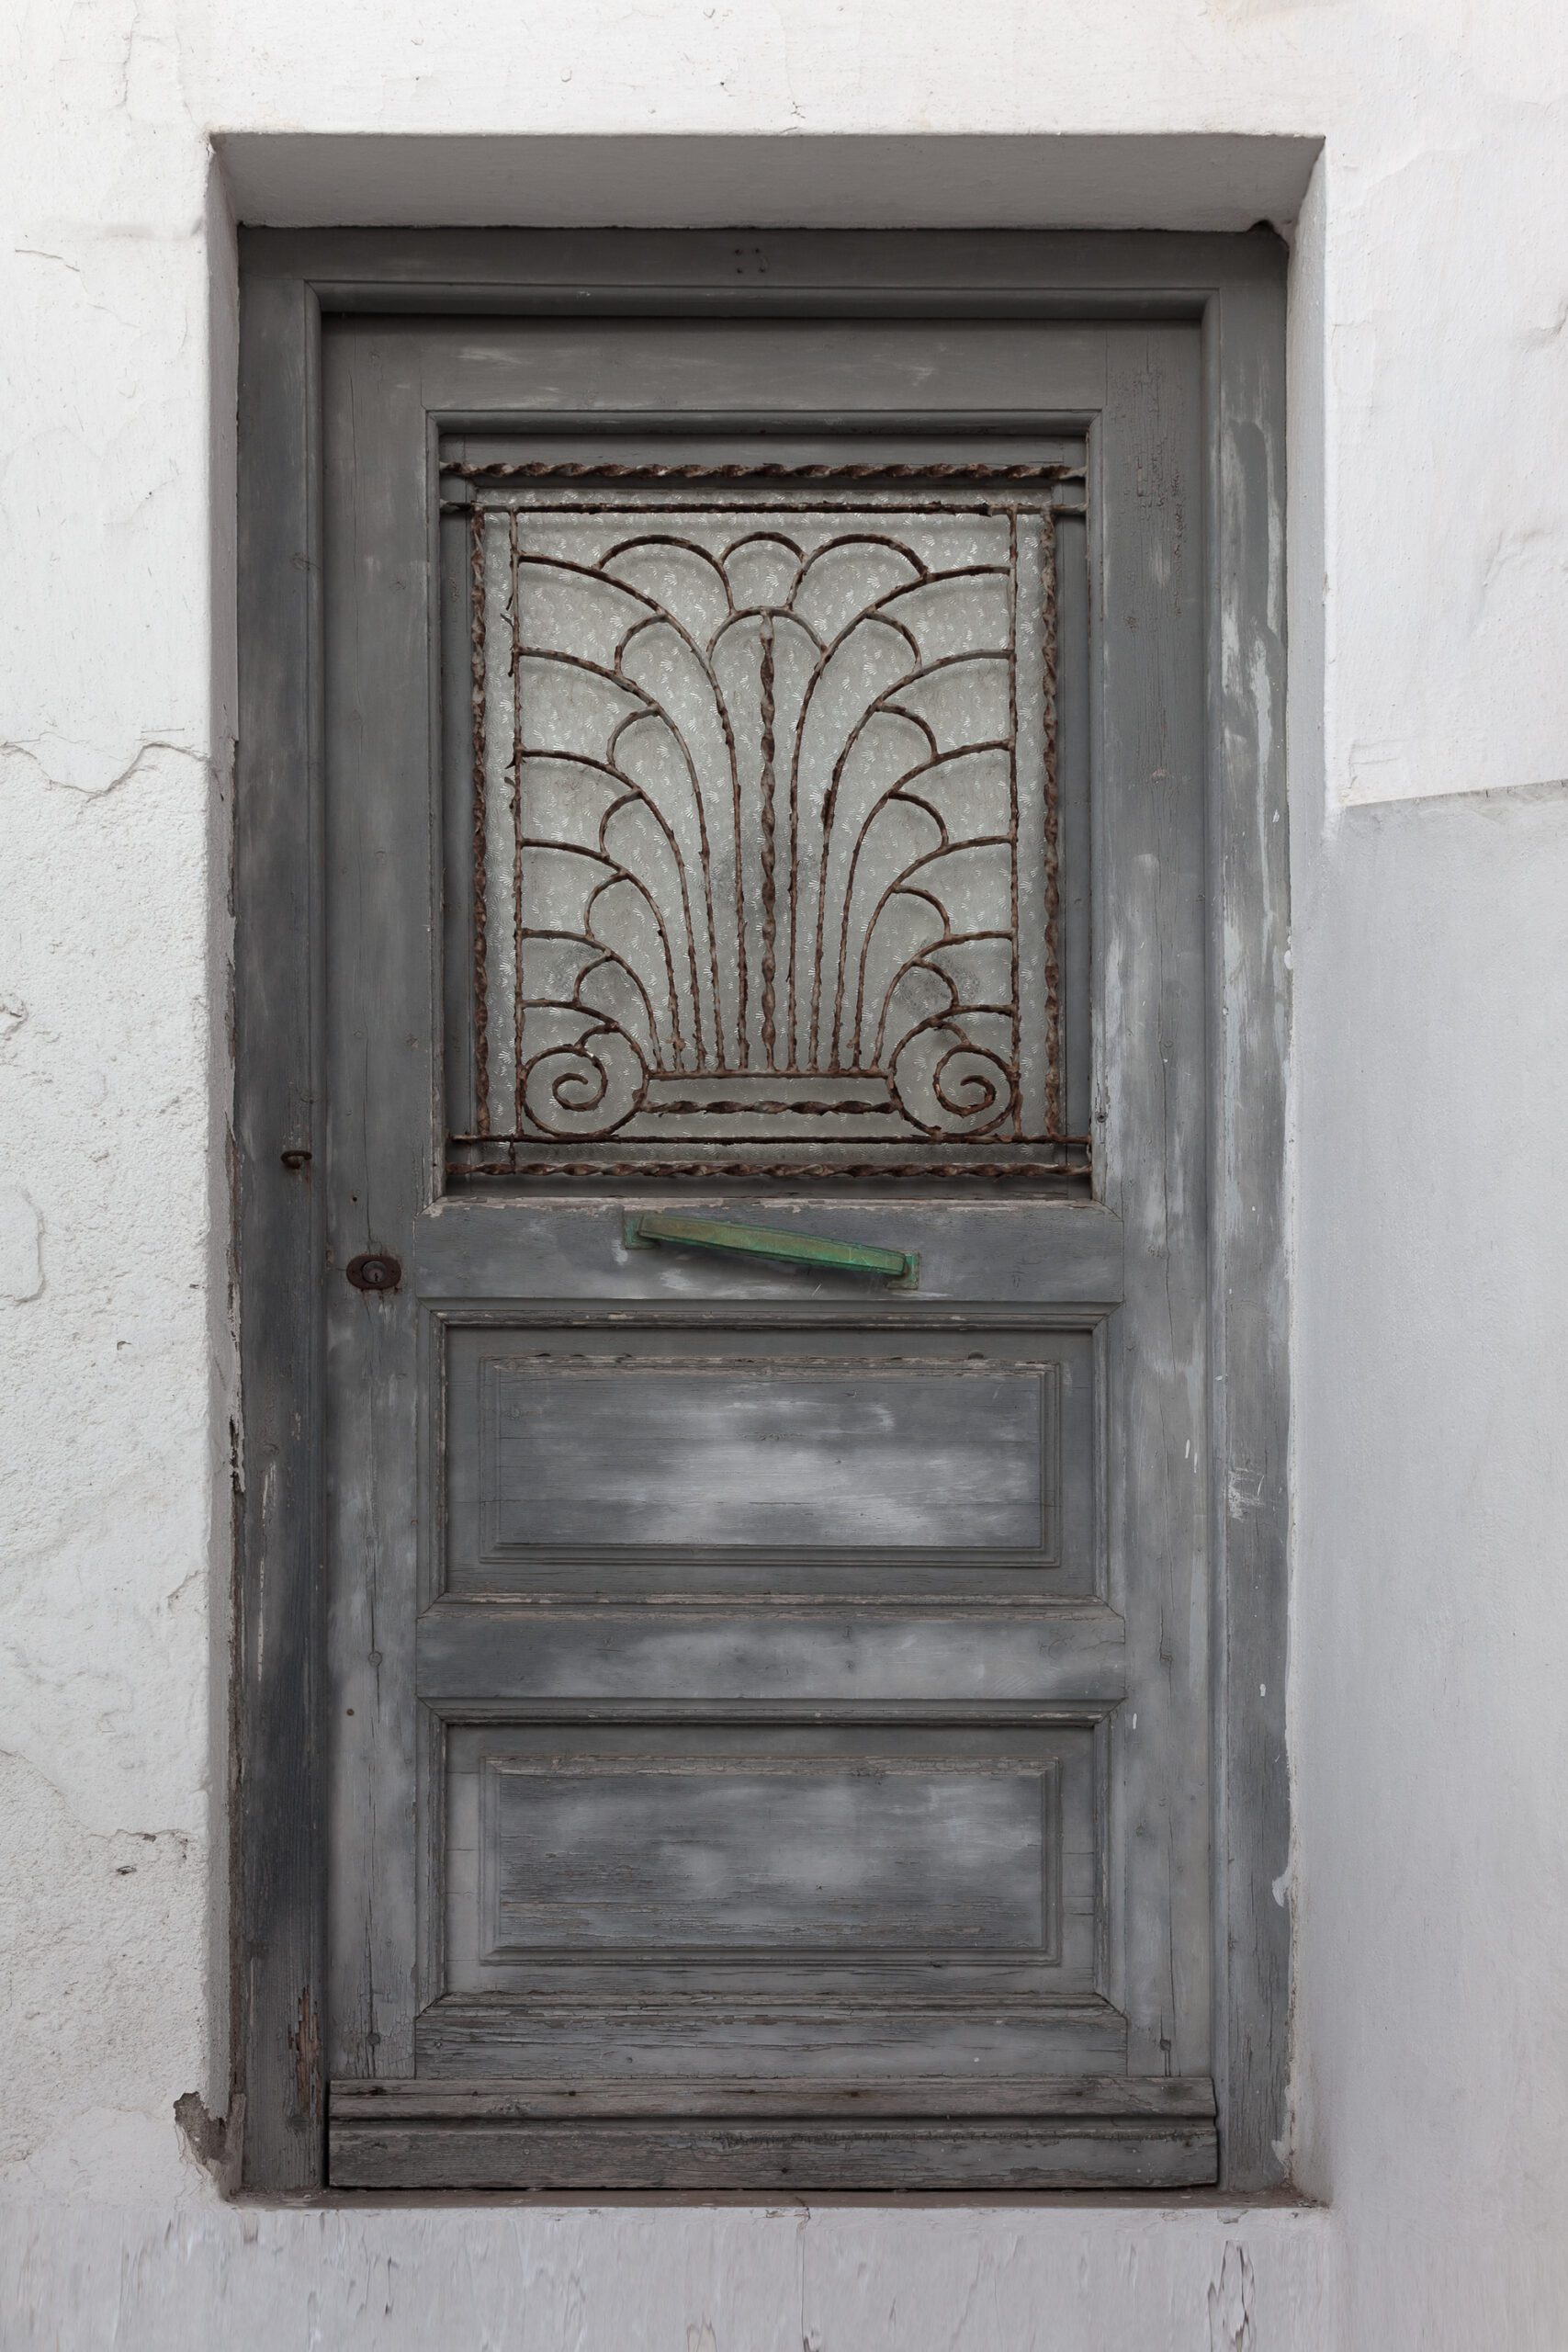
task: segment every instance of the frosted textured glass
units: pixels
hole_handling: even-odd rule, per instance
[[[1060,1125],[1054,910],[1053,526],[1046,499],[917,504],[570,502],[516,495],[475,509],[474,543],[476,1093],[472,1134],[532,1146],[531,1157],[644,1164],[914,1166],[980,1146],[994,1159],[1049,1164]]]

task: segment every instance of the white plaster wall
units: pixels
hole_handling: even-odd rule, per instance
[[[1555,0],[11,0],[0,26],[0,1379],[5,1564],[0,1569],[1,2341],[25,2346],[560,2346],[711,2352],[1040,2346],[1362,2352],[1568,2341],[1568,1878],[1562,1831],[1568,1602],[1562,1528],[1568,913],[1568,21]],[[223,1173],[233,341],[230,228],[209,154],[220,136],[246,204],[279,218],[539,218],[548,201],[513,148],[462,146],[468,135],[909,135],[965,133],[951,168],[847,151],[644,175],[656,218],[684,219],[754,187],[756,217],[1236,224],[1287,202],[1278,153],[1186,169],[1163,140],[1131,159],[973,144],[997,134],[1297,134],[1326,141],[1299,232],[1292,331],[1292,827],[1297,915],[1297,1537],[1292,1729],[1298,1831],[1300,2175],[1329,2213],[1063,2206],[697,2213],[651,2208],[238,2213],[223,2206],[173,2122],[178,2095],[223,2100],[221,1671],[231,1374]],[[637,195],[579,160],[577,187]]]
[[[1296,1733],[1302,1872],[1298,1986],[1304,2177],[1332,2199],[1345,2253],[1345,2346],[1562,2346],[1568,2334],[1568,1848],[1562,1816],[1568,1777],[1568,1600],[1562,1507],[1568,1458],[1568,1240],[1559,1205],[1568,1170],[1568,1099],[1561,1077],[1568,1018],[1568,786],[1350,809],[1307,883],[1299,928],[1299,1162]]]

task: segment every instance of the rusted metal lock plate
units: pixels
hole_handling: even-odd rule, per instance
[[[402,1273],[400,1260],[386,1253],[364,1253],[352,1258],[345,1270],[347,1280],[360,1291],[375,1293],[390,1293],[400,1288]]]

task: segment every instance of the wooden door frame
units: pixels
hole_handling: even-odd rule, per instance
[[[311,2192],[324,2186],[324,1826],[320,1709],[325,1656],[320,1280],[324,1188],[310,1174],[321,1144],[322,876],[321,321],[331,313],[1177,319],[1199,323],[1203,350],[1210,1281],[1213,2054],[1224,2189],[1273,2188],[1284,2179],[1291,1958],[1291,1911],[1275,1891],[1291,1854],[1285,1705],[1289,1503],[1289,1311],[1285,1144],[1290,1007],[1285,745],[1284,379],[1285,253],[1277,237],[1005,231],[242,232],[238,574],[240,724],[236,792],[235,1222],[239,1267],[243,1457],[236,1510],[233,1822],[234,2113],[243,2115],[241,2181],[252,2192]]]

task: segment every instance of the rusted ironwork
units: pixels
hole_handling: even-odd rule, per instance
[[[623,492],[585,504],[512,498],[469,508],[473,871],[473,1132],[452,1138],[454,1173],[1067,1174],[1086,1164],[1087,1146],[1062,1135],[1055,537],[1049,497],[1035,492],[881,504],[640,505]],[[629,466],[542,461],[447,468],[473,481],[564,479],[1056,481],[1067,466]],[[1042,783],[1033,784],[1027,875],[1043,925],[1045,1001],[1023,1034],[1021,915],[1025,854],[1020,803],[1020,533],[1026,522],[1039,553]],[[486,629],[510,630],[510,739],[491,748]],[[497,966],[488,941],[490,869],[504,854],[510,888],[508,954]],[[491,1079],[493,1023],[503,1014],[511,1052],[498,1107]],[[976,536],[953,539],[955,520],[973,516]]]
[[[773,626],[771,618],[765,616],[761,628],[760,672],[761,763],[760,784],[761,815],[761,908],[762,1044],[764,1060],[771,1069],[775,1063],[776,851]],[[741,969],[746,960],[742,952]]]
[[[1090,1172],[1092,1137],[1086,1136],[1053,1138],[1049,1149],[1026,1159],[990,1159],[981,1154],[962,1161],[938,1160],[769,1159],[722,1154],[681,1159],[640,1154],[635,1162],[609,1167],[602,1158],[529,1159],[513,1138],[451,1137],[446,1170],[450,1178],[594,1180],[611,1175],[657,1182],[729,1180],[786,1183],[824,1181],[1037,1181],[1043,1177],[1074,1179]],[[499,1145],[506,1155],[502,1158],[464,1157],[464,1152],[480,1146],[492,1155]]]
[[[1016,1080],[1022,1064],[1021,960],[1020,924],[1020,799],[1016,773],[1019,740],[1019,692],[1017,660],[1009,668],[1009,735],[1012,785],[1009,802],[1010,947],[1011,968],[1012,1068]],[[1015,641],[1018,628],[1018,574],[1019,548],[1018,516],[1009,514],[1009,606],[1010,626]],[[1048,536],[1051,523],[1048,514],[1042,518],[1042,531]],[[1046,605],[1052,600],[1048,580],[1043,592]]]
[[[490,1132],[489,1006],[487,942],[488,901],[486,798],[486,606],[484,568],[485,511],[476,507],[470,527],[470,643],[472,757],[472,947],[473,1002],[472,1022],[476,1118],[480,1133]]]
[[[985,481],[1038,483],[1085,480],[1083,464],[1066,461],[908,461],[797,462],[761,460],[727,462],[582,460],[543,459],[473,462],[452,458],[441,460],[442,474],[475,482],[566,481],[769,481],[867,482],[872,481]]]
[[[524,647],[517,543],[515,530],[509,533],[509,583],[510,662],[512,703],[512,741],[508,770],[509,795],[513,823],[513,949],[514,975],[522,974],[525,939],[524,876],[525,873],[523,790],[523,701],[521,675]],[[513,991],[513,1053],[514,1080],[513,1117],[519,1124],[522,1117],[521,1091],[514,1074],[524,1067],[525,993],[519,978]]]
[[[363,1292],[380,1295],[396,1291],[400,1285],[402,1272],[400,1261],[387,1252],[360,1253],[350,1260],[345,1269],[346,1279],[355,1287]]]
[[[1050,1045],[1048,1073],[1049,1124],[1053,1133],[1060,1133],[1065,1125],[1064,1101],[1065,1046],[1061,962],[1061,891],[1057,675],[1058,666],[1058,606],[1057,545],[1054,514],[1044,519],[1043,558],[1045,570],[1042,636],[1043,674],[1043,742],[1044,805],[1044,914],[1046,1023]]]

